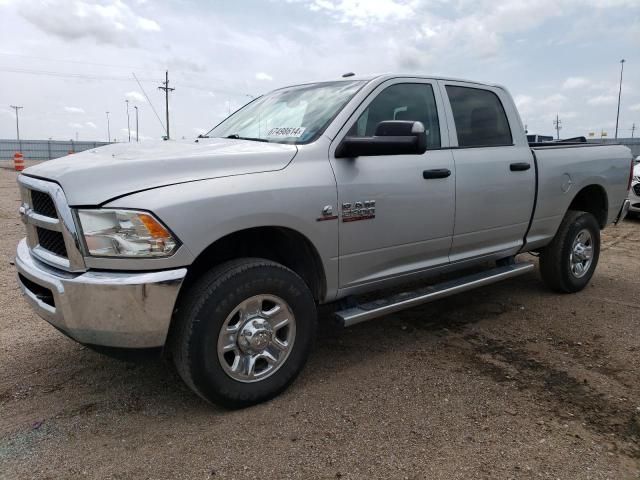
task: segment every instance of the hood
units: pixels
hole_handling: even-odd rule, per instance
[[[202,139],[197,143],[190,141],[159,141],[108,145],[39,164],[25,169],[24,174],[54,181],[61,185],[70,205],[97,205],[113,198],[134,192],[173,184],[213,178],[279,170],[287,166],[298,150],[295,145],[215,138],[211,139]]]

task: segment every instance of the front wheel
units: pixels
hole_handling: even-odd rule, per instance
[[[566,293],[572,293],[582,290],[589,282],[593,275],[598,262],[600,250],[600,230],[598,222],[592,214],[586,212],[569,210],[566,215],[551,243],[540,252],[540,270],[543,281],[553,290]]]
[[[282,391],[294,380],[305,364],[315,334],[316,324],[316,307],[311,292],[300,277],[282,265],[264,259],[239,259],[218,266],[203,276],[185,294],[178,308],[175,319],[177,323],[172,344],[174,362],[183,380],[204,399],[229,408],[240,408],[270,399]]]

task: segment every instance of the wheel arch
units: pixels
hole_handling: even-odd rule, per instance
[[[309,288],[316,302],[320,302],[325,298],[327,290],[327,282],[326,275],[321,258],[317,249],[305,235],[291,228],[278,226],[262,226],[243,229],[230,233],[216,240],[208,246],[198,255],[189,268],[187,275],[181,289],[183,291],[204,272],[221,263],[233,259],[247,257],[258,257],[274,261],[283,265],[290,269],[300,276]]]
[[[605,188],[598,184],[589,184],[578,191],[569,205],[568,210],[576,210],[583,211],[593,214],[602,230],[606,226],[608,219],[609,202]]]

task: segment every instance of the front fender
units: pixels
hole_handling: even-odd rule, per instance
[[[324,206],[329,205],[337,212],[335,181],[328,162],[295,161],[282,171],[251,174],[198,181],[148,190],[117,199],[104,207],[113,208],[137,208],[151,211],[171,229],[181,241],[193,260],[215,241],[232,233],[250,228],[271,226],[287,228],[299,232],[313,244],[321,259],[327,280],[327,298],[337,289],[338,229],[338,220],[319,221]]]

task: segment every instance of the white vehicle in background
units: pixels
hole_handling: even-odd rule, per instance
[[[638,217],[640,216],[640,155],[635,160],[635,165],[633,175],[632,186],[629,194],[630,206],[629,210],[630,216],[632,215]]]

